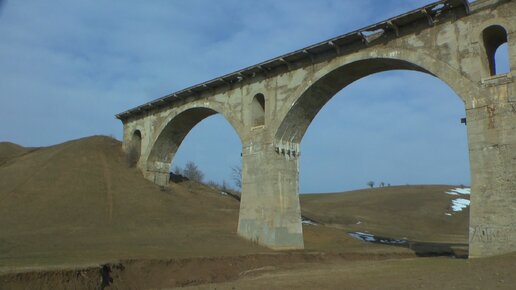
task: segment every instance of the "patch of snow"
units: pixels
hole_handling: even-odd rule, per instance
[[[377,237],[373,235],[368,233],[358,232],[350,232],[349,235],[357,239],[367,242],[379,243],[384,244],[394,244],[398,245],[402,244],[406,244],[409,242],[405,239],[394,239],[381,237]]]
[[[405,240],[389,239],[380,239],[379,242],[383,244],[404,244],[408,242]]]
[[[223,191],[221,191],[220,194],[224,196],[227,196],[229,194]]]
[[[462,198],[457,198],[450,201],[452,202],[451,207],[454,213],[462,211],[462,210],[470,205],[470,201],[468,199]],[[446,193],[446,194],[458,196],[463,195],[470,195],[472,189],[468,188],[454,188],[447,192]],[[451,213],[445,213],[445,215],[450,216],[453,214]]]
[[[376,239],[374,235],[366,233],[360,232],[351,232],[353,233],[349,233],[349,235],[355,238],[363,241],[374,242],[376,241]]]
[[[358,225],[362,223],[361,221],[357,221],[356,225],[357,224]]]
[[[459,212],[470,205],[470,200],[465,199],[461,198],[457,198],[457,199],[452,200],[452,210],[455,212]]]
[[[456,188],[454,189],[449,190],[451,191],[446,192],[447,194],[452,195],[462,195],[460,194],[466,195],[470,195],[471,188]]]
[[[313,225],[317,225],[319,224],[314,221],[304,217],[302,217],[302,224]]]

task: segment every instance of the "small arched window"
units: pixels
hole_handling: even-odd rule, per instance
[[[484,29],[482,36],[487,57],[489,67],[489,71],[491,76],[498,74],[506,73],[510,71],[508,48],[507,41],[508,43],[507,32],[503,27],[499,25],[493,25]]]
[[[252,101],[251,106],[251,126],[253,127],[260,126],[264,125],[265,117],[265,96],[260,93],[255,95]]]

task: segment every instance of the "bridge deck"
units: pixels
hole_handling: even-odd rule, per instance
[[[338,55],[348,47],[358,44],[366,45],[371,41],[386,33],[391,33],[391,35],[399,36],[399,31],[403,27],[426,18],[430,26],[434,24],[434,20],[440,15],[452,9],[463,7],[468,14],[469,12],[469,4],[467,0],[441,0],[403,14],[345,34],[338,36],[257,64],[187,88],[167,95],[116,115],[116,118],[124,121],[131,117],[135,117],[145,112],[171,104],[177,101],[203,92],[209,90],[231,85],[239,82],[246,78],[251,78],[261,73],[267,73],[272,71],[277,68],[286,66],[290,69],[291,65],[308,59],[313,60],[316,56],[333,51]]]

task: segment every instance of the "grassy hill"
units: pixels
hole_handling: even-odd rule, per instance
[[[358,190],[344,193],[320,194],[313,194],[301,195],[301,206],[303,215],[332,227],[342,228],[347,231],[355,231],[368,232],[394,238],[402,238],[430,242],[446,242],[467,243],[468,239],[469,213],[469,207],[457,212],[452,211],[452,200],[459,198],[459,196],[445,193],[457,187],[448,185],[407,185]],[[469,199],[469,195],[461,195],[460,198]]]
[[[44,148],[28,149],[9,143],[1,143],[0,156],[7,156],[0,166],[0,270],[15,267],[46,267],[54,265],[77,265],[124,259],[205,257],[267,253],[273,252],[240,238],[236,234],[239,205],[238,201],[206,186],[188,181],[161,188],[144,179],[137,169],[128,167],[120,142],[109,137],[95,136]],[[303,225],[306,251],[406,255],[412,253],[409,249],[364,243],[348,236],[346,231],[359,230],[394,237],[454,242],[465,240],[468,211],[448,216],[444,215],[451,197],[443,193],[451,186],[421,186],[417,187],[393,187],[338,194],[301,195],[301,201],[303,214],[327,226]]]
[[[68,142],[54,146],[39,149],[17,157],[0,166],[0,263],[0,267],[93,263],[100,261],[128,258],[173,256],[177,257],[227,255],[245,253],[267,252],[268,250],[243,240],[236,235],[239,205],[237,201],[201,185],[188,183],[162,189],[142,178],[137,169],[128,167],[120,142],[108,137],[97,136]]]
[[[363,242],[348,236],[349,231],[360,231],[388,237],[444,243],[467,243],[468,208],[456,213],[451,209],[452,199],[468,197],[445,194],[454,186],[442,185],[398,186],[361,190],[342,193],[301,195],[301,207],[303,215],[320,223],[316,225],[303,224],[305,251],[275,252],[242,239],[236,235],[239,205],[238,201],[204,185],[187,181],[161,188],[144,179],[137,169],[128,167],[120,142],[109,137],[95,136],[44,148],[26,148],[10,143],[0,143],[0,289],[140,289],[190,286],[194,289],[294,289],[335,289],[346,285],[353,289],[444,289],[448,288],[467,289],[514,288],[515,254],[486,259],[468,260],[443,258],[416,259],[412,249]]]
[[[0,142],[0,166],[5,163],[9,160],[16,157],[26,153],[33,149],[30,148],[26,148],[16,144],[9,142]]]

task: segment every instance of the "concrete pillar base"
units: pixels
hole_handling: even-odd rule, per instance
[[[170,169],[170,163],[155,162],[153,163],[147,164],[147,167],[140,167],[140,169],[143,173],[144,177],[148,180],[160,186],[164,186],[168,185],[170,178],[169,167]]]
[[[482,107],[468,110],[468,126],[472,182],[470,214],[470,235],[469,254],[470,258],[483,257],[508,253],[516,250],[516,188],[514,184],[516,177],[516,104],[509,102],[499,102]],[[506,98],[505,94],[492,94],[502,99]]]
[[[299,198],[298,191],[298,159],[288,159],[273,150],[272,145],[253,145],[244,147],[243,154],[242,179],[242,194],[238,230],[238,234],[247,239],[276,250],[295,249],[303,249],[304,247]]]

